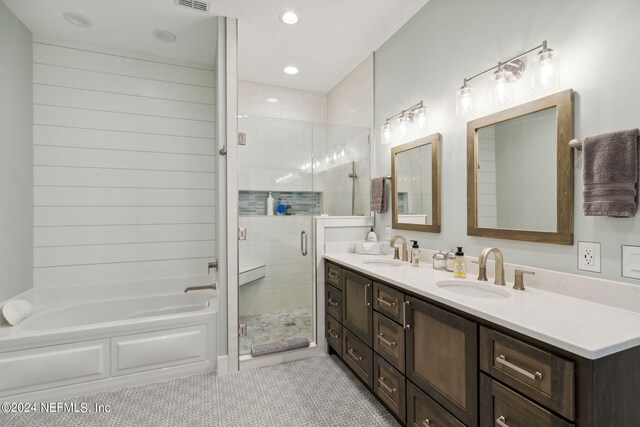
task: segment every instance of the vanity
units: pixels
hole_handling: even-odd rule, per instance
[[[489,427],[576,427],[637,426],[640,422],[640,406],[636,403],[640,392],[640,314],[536,289],[517,291],[508,286],[494,286],[490,280],[473,296],[457,289],[451,273],[434,269],[424,264],[417,268],[385,257],[368,257],[351,253],[325,254],[326,330],[329,353],[335,353],[398,419],[407,426],[432,427],[448,426]]]

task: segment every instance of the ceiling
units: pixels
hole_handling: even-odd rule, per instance
[[[380,46],[430,0],[211,0],[211,13],[203,13],[175,6],[173,0],[2,0],[31,31],[35,37],[69,41],[112,50],[133,52],[150,56],[210,66],[214,64],[217,26],[215,15],[239,18],[239,79],[248,81],[327,93],[368,55]],[[61,15],[65,12],[75,12],[88,17],[93,23],[92,28],[80,28],[67,23]],[[176,43],[165,43],[152,38],[151,32],[157,29],[169,30],[177,36]],[[293,26],[280,22],[280,15],[286,11],[293,11],[299,15],[299,22]],[[300,69],[299,74],[291,76],[284,73],[283,68],[292,64]]]

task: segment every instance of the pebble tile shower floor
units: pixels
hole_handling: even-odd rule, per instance
[[[90,413],[12,414],[0,413],[0,426],[12,427],[29,426],[91,427],[114,426],[156,427],[161,426],[296,426],[399,426],[397,422],[336,357],[324,355],[219,377],[209,374],[198,375],[70,399],[66,402],[110,405],[112,410],[107,413]]]

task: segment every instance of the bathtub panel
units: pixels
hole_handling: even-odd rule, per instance
[[[0,396],[10,395],[43,389],[105,378],[109,376],[108,352],[109,346],[109,340],[96,340],[63,345],[36,348],[27,350],[0,353],[0,372],[2,372],[2,381],[0,381]]]
[[[208,358],[208,329],[206,324],[196,326],[122,337],[113,338],[111,350],[111,375],[116,376],[143,371],[205,360]]]

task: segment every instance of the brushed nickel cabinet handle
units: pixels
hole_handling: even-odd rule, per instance
[[[308,247],[307,239],[307,235],[306,231],[302,231],[301,234],[301,253],[304,257],[305,256],[308,254],[307,245]]]
[[[333,331],[330,327],[328,330],[329,335],[333,338],[335,339],[339,338],[339,335],[337,334],[333,334]]]
[[[329,271],[328,276],[331,278],[336,279],[340,276],[338,274],[332,271]]]
[[[396,302],[390,302],[386,300],[382,297],[377,297],[377,301],[385,305],[390,307],[394,307],[396,306]]]
[[[385,381],[384,377],[379,377],[378,380],[379,384],[389,393],[395,394],[397,391],[396,387],[395,389],[394,387],[393,389],[386,384]]]
[[[406,329],[410,329],[410,325],[408,324],[407,323],[406,317],[407,313],[406,312],[408,307],[410,303],[409,301],[405,301],[403,304],[403,327]]]
[[[496,362],[505,366],[506,367],[511,369],[531,379],[536,380],[542,380],[543,374],[539,372],[536,372],[533,374],[507,361],[505,355],[501,355],[496,358]]]
[[[506,425],[506,420],[504,416],[500,415],[496,420],[496,423],[501,427],[509,427],[507,423]]]
[[[357,361],[362,361],[362,357],[356,355],[354,349],[350,349],[349,348],[348,353],[351,357]]]
[[[368,300],[368,290],[371,286],[370,282],[365,285],[365,290],[364,294],[365,306],[370,308],[371,304]]]
[[[422,422],[423,426],[428,427],[432,427],[430,423],[430,421],[428,418],[426,419]]]
[[[338,302],[334,301],[334,300],[330,298],[327,300],[329,304],[333,306],[337,306],[338,304]]]
[[[396,346],[396,342],[394,341],[392,342],[384,338],[384,334],[383,333],[379,333],[378,336],[379,340],[386,344],[387,346],[391,347]]]

